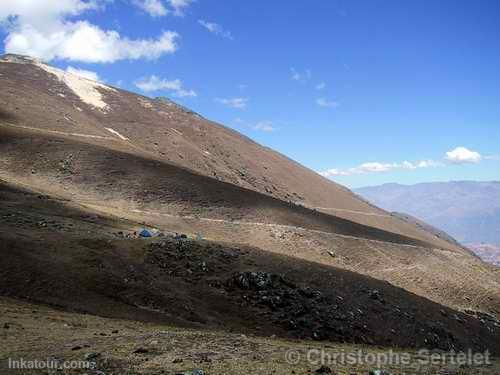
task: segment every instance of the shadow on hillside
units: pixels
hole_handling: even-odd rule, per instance
[[[15,114],[5,109],[0,107],[0,121],[14,122],[17,118]]]
[[[193,327],[250,333],[266,336],[274,334],[280,337],[420,348],[491,350],[500,353],[499,332],[493,321],[482,323],[479,319],[447,308],[387,283],[351,272],[236,244],[177,239],[166,237],[151,240],[109,239],[116,226],[132,225],[115,218],[94,217],[91,231],[85,214],[59,202],[0,184],[2,211],[0,218],[0,294],[55,306],[65,310],[83,312],[101,316],[163,323],[183,327]]]

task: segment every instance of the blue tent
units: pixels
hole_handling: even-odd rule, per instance
[[[152,237],[152,236],[151,232],[146,229],[143,229],[139,234],[139,236],[145,238]]]

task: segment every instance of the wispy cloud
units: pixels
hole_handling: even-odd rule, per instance
[[[261,121],[253,125],[252,128],[255,130],[267,132],[274,132],[276,129],[272,121],[266,120],[265,121]]]
[[[273,132],[277,130],[278,130],[273,121],[267,120],[257,121],[259,122],[253,123],[249,123],[238,117],[233,120],[233,124],[244,126],[256,131],[269,132]]]
[[[377,173],[388,172],[396,170],[414,170],[422,168],[433,168],[446,166],[444,163],[432,160],[424,160],[415,162],[404,161],[400,163],[392,163],[370,162],[364,163],[358,166],[346,169],[331,169],[319,173],[325,177],[346,176],[357,175],[371,173]]]
[[[333,168],[319,173],[326,177],[357,175],[371,173],[380,173],[398,170],[415,170],[425,168],[430,168],[445,167],[451,164],[461,165],[464,164],[476,164],[483,160],[492,159],[498,159],[498,155],[483,156],[478,152],[470,150],[464,147],[457,147],[450,151],[446,152],[442,161],[428,160],[423,160],[415,162],[404,161],[400,163],[395,162],[391,163],[373,162],[367,162],[355,167],[345,169]]]
[[[166,15],[170,12],[168,10],[160,0],[132,0],[132,4],[138,7],[153,17],[161,17]]]
[[[462,164],[479,163],[482,159],[481,154],[475,151],[470,150],[464,147],[458,147],[446,153],[446,160],[454,164]]]
[[[184,14],[185,10],[196,0],[168,0],[168,2],[173,9],[176,16],[184,16]]]
[[[197,93],[193,90],[188,90],[184,88],[181,80],[177,79],[173,80],[162,79],[154,75],[150,75],[152,76],[146,78],[142,78],[135,82],[134,81],[134,85],[143,91],[148,93],[158,91],[168,91],[172,92],[174,96],[179,97],[196,97]]]
[[[338,107],[340,105],[338,102],[329,100],[325,98],[319,98],[316,100],[316,104],[321,107],[334,108]]]
[[[132,4],[138,7],[148,14],[153,17],[161,17],[172,13],[176,16],[184,16],[185,10],[196,0],[131,0]],[[168,7],[164,5],[168,3]]]
[[[500,160],[500,155],[488,155],[486,156],[482,157],[486,160]]]
[[[307,82],[311,79],[312,75],[312,74],[311,70],[307,69],[303,72],[300,72],[293,68],[294,67],[290,68],[292,81],[293,80],[301,83],[305,83]]]
[[[326,88],[326,83],[324,82],[320,82],[322,83],[318,83],[315,87],[316,90],[322,90]]]
[[[238,97],[236,98],[215,98],[214,100],[219,103],[231,108],[240,109],[245,109],[247,106],[249,99],[247,98]]]
[[[229,30],[225,30],[222,26],[216,23],[203,20],[199,19],[198,23],[211,33],[213,34],[227,39],[234,40],[234,38]]]

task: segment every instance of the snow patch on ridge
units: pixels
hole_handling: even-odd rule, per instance
[[[40,68],[56,76],[59,80],[65,84],[84,102],[92,106],[106,111],[109,107],[108,104],[104,101],[101,92],[97,89],[103,89],[112,91],[116,91],[116,90],[99,82],[70,73],[53,67],[36,60],[32,62]]]
[[[6,54],[1,56],[0,61],[0,62],[7,63],[29,64],[36,63],[34,62],[39,62],[42,60],[28,56],[19,55],[13,54]]]

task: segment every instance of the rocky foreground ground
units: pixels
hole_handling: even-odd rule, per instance
[[[427,363],[428,355],[414,350],[393,349],[393,353],[408,353],[411,357],[410,365],[375,365],[369,359],[389,353],[390,348],[359,346],[318,342],[290,340],[210,330],[181,329],[163,325],[142,323],[133,321],[101,318],[89,315],[65,312],[53,308],[2,298],[0,302],[0,339],[2,343],[0,350],[0,373],[5,374],[45,374],[50,372],[46,370],[24,370],[8,369],[9,362],[21,359],[33,360],[74,361],[80,361],[92,364],[93,369],[79,369],[55,371],[56,374],[191,374],[195,375],[252,374],[367,374],[380,370],[388,374],[500,374],[500,362],[495,358],[490,365],[471,366],[454,364],[434,365]],[[353,364],[327,361],[337,355],[352,353],[358,355],[358,350],[368,363]],[[432,351],[436,355],[440,355],[441,351]],[[321,363],[322,354],[326,362]]]

